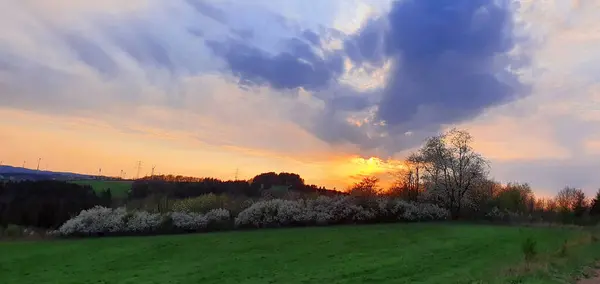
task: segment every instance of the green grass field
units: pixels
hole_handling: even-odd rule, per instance
[[[88,185],[92,187],[96,192],[102,191],[107,189],[111,189],[111,193],[113,197],[120,198],[126,197],[131,187],[132,181],[114,181],[92,180],[82,180],[80,181],[74,181],[72,182],[81,185]]]
[[[0,243],[0,283],[226,283],[469,283],[565,283],[558,280],[567,279],[577,272],[576,268],[593,262],[600,252],[600,244],[594,242],[570,247],[564,257],[557,255],[564,240],[580,240],[587,234],[583,231],[554,228],[529,228],[444,224],[396,224],[388,225],[324,227],[213,233],[207,234],[146,237],[133,237]],[[525,266],[521,246],[526,236],[536,239],[539,252],[536,263]]]

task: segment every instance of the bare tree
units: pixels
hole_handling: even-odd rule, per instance
[[[422,170],[421,177],[425,184],[427,190],[437,201],[442,203],[446,208],[450,210],[453,218],[457,218],[465,201],[465,197],[466,193],[485,182],[489,171],[489,164],[480,154],[475,152],[471,146],[472,138],[470,134],[463,130],[452,129],[448,132],[441,135],[432,137],[426,141],[425,145],[416,152],[410,156],[408,160],[413,163],[419,164]]]
[[[379,178],[371,176],[365,176],[361,181],[354,184],[348,191],[351,195],[364,197],[371,196],[375,196],[381,193],[383,189],[379,185]]]
[[[422,189],[420,179],[420,165],[416,163],[412,163],[409,161],[404,162],[404,167],[393,174],[394,178],[394,183],[390,189],[390,194],[401,198],[407,200],[416,201]]]
[[[583,206],[585,202],[585,196],[584,192],[580,189],[575,188],[571,187],[566,187],[559,191],[556,197],[556,202],[559,210],[564,211],[571,211],[575,210],[579,205]]]

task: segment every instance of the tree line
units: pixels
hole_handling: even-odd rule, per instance
[[[153,196],[158,196],[176,199],[195,197],[206,194],[226,194],[235,196],[254,197],[260,197],[266,192],[275,188],[285,191],[293,191],[303,193],[310,193],[326,195],[335,195],[342,194],[342,192],[331,190],[311,184],[306,184],[304,180],[298,174],[282,172],[281,173],[269,172],[260,174],[248,180],[228,180],[226,181],[214,178],[201,178],[167,175],[162,175],[147,177],[134,181],[128,197],[129,200],[141,199]]]
[[[299,175],[290,173],[278,173],[271,172],[258,175],[250,180],[225,181],[214,178],[197,178],[171,175],[146,177],[133,182],[126,201],[113,199],[110,189],[104,191],[96,192],[89,186],[60,181],[47,180],[43,181],[34,181],[0,182],[0,226],[6,226],[10,224],[43,228],[55,228],[81,211],[98,205],[110,207],[116,203],[120,205],[129,203],[133,204],[137,201],[156,203],[157,207],[166,199],[175,200],[201,196],[208,194],[225,195],[243,198],[258,198],[269,194],[273,187],[283,187],[284,192],[292,192],[309,193],[319,195],[337,195],[342,193],[313,185],[307,185]]]
[[[90,187],[61,181],[23,181],[19,182],[0,182],[0,225],[5,226],[9,224],[42,228],[55,228],[78,213],[82,210],[90,208],[96,205],[109,206],[111,203],[110,191],[105,191],[98,194]]]
[[[405,161],[403,169],[397,172],[394,185],[388,190],[384,190],[379,187],[377,178],[367,177],[352,187],[349,191],[356,194],[387,195],[395,195],[410,201],[430,202],[442,206],[450,211],[453,219],[519,219],[523,221],[536,221],[578,223],[583,224],[594,223],[600,218],[600,189],[593,200],[588,199],[582,189],[567,187],[559,191],[555,198],[537,198],[528,183],[513,182],[503,185],[490,178],[491,163],[471,147],[473,137],[464,130],[453,129],[445,133],[429,138],[422,147],[410,155]]]
[[[167,175],[145,177],[133,182],[126,200],[120,200],[118,205],[151,202],[160,207],[164,201],[192,198],[209,194],[232,196],[241,199],[293,198],[293,196],[320,196],[355,195],[369,199],[384,195],[392,195],[408,201],[434,204],[449,210],[453,219],[480,220],[513,220],[539,222],[561,222],[585,224],[593,223],[600,217],[600,190],[594,199],[590,200],[581,189],[567,187],[561,190],[555,198],[536,198],[529,184],[516,182],[503,185],[490,178],[491,163],[471,147],[472,137],[467,131],[453,129],[445,133],[430,138],[416,151],[407,157],[404,168],[395,173],[396,181],[391,188],[384,190],[379,185],[379,179],[368,176],[344,192],[332,190],[306,183],[298,174],[269,172],[260,174],[249,180],[222,180],[214,178],[201,178]],[[95,192],[91,187],[58,181],[0,182],[0,225],[12,224],[46,228],[54,228],[82,210],[98,205],[105,206],[116,205],[110,191]]]

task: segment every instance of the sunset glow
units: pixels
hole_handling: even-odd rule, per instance
[[[154,165],[158,173],[229,178],[249,178],[266,171],[299,173],[308,183],[341,189],[366,176],[377,176],[387,183],[392,173],[403,168],[402,160],[426,139],[454,126],[468,130],[474,138],[474,148],[491,161],[491,176],[499,181],[525,181],[549,196],[567,184],[592,190],[600,186],[600,177],[594,173],[600,166],[599,86],[600,44],[598,6],[591,1],[533,1],[505,13],[514,19],[512,35],[506,33],[498,19],[477,14],[484,32],[466,29],[463,34],[486,44],[470,45],[448,39],[449,46],[430,46],[426,40],[402,39],[417,35],[418,18],[403,16],[412,10],[394,10],[395,1],[315,1],[308,5],[301,1],[213,1],[202,6],[193,1],[105,1],[101,4],[70,0],[7,1],[0,18],[0,160],[1,164],[35,168],[39,158],[43,169],[96,174],[101,167],[103,174],[116,176],[124,171],[129,178],[135,177],[137,161],[142,161],[141,175],[146,175]],[[469,45],[482,50],[456,50]],[[433,31],[445,34],[443,26]],[[511,42],[511,47],[493,45]],[[534,38],[545,39],[533,45]]]

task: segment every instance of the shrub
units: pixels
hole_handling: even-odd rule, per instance
[[[187,232],[192,232],[199,231],[206,228],[208,224],[208,220],[203,214],[191,212],[174,212],[170,214],[171,219],[172,217],[173,226]]]
[[[27,232],[23,232],[27,229],[25,229],[20,226],[12,224],[8,224],[5,228],[0,227],[0,237],[15,238],[21,237]]]
[[[355,198],[351,196],[333,197],[320,196],[316,199],[295,201],[276,199],[257,202],[239,214],[235,220],[235,226],[240,227],[275,227],[305,225],[325,225],[349,223],[366,223],[389,220],[404,221],[418,221],[441,220],[447,219],[449,215],[448,211],[435,205],[429,204],[416,204],[397,199],[375,198],[369,204],[357,205]]]
[[[210,193],[211,194],[206,194],[196,197],[183,199],[175,201],[171,209],[176,212],[187,212],[206,213],[209,211],[214,209],[225,208],[227,203],[229,202],[229,198],[225,195],[217,195]]]
[[[122,208],[114,209],[97,206],[87,210],[82,210],[80,214],[67,221],[58,229],[61,235],[91,235],[109,233],[116,233],[125,231],[125,224],[127,212]]]
[[[436,205],[427,203],[418,204],[418,217],[419,221],[445,220],[450,218],[450,212],[447,210]]]
[[[501,221],[503,220],[505,215],[504,212],[500,211],[498,207],[493,207],[492,210],[485,215],[486,219],[490,221]]]
[[[305,223],[306,221],[306,211],[301,202],[288,200],[276,199],[268,200],[256,202],[246,209],[239,213],[235,220],[235,225],[239,227],[274,227],[287,226]]]
[[[182,231],[183,232],[194,232],[201,231],[212,228],[223,229],[228,227],[231,219],[229,211],[224,209],[215,209],[203,214],[191,212],[174,212],[163,214],[146,212],[144,211],[126,212],[124,208],[119,208],[115,209],[100,207],[95,207],[88,210],[84,210],[79,214],[66,222],[55,232],[48,232],[53,235],[70,236],[103,235],[119,235],[144,234],[161,232],[165,233]]]
[[[368,203],[364,203],[364,199],[358,200],[353,196],[337,196],[331,197],[321,196],[315,199],[301,199],[295,200],[273,199],[247,203],[248,207],[244,209],[232,220],[230,211],[222,208],[211,209],[204,214],[198,212],[178,211],[161,214],[142,211],[127,212],[124,208],[113,209],[101,207],[84,210],[78,215],[64,223],[54,234],[65,236],[118,235],[182,232],[194,232],[227,229],[232,226],[244,228],[286,227],[293,226],[322,225],[366,223],[389,221],[420,221],[443,220],[448,218],[449,214],[447,210],[432,204],[407,202],[399,199],[380,197],[372,198]]]
[[[230,211],[227,210],[222,208],[217,208],[219,209],[214,209],[209,211],[205,214],[205,218],[206,218],[208,223],[207,226],[208,229],[224,229],[230,227],[231,217]]]
[[[355,204],[355,199],[349,196],[335,197],[328,197],[322,196],[314,200],[310,200],[306,203],[307,213],[313,223],[321,225],[330,224],[353,223],[371,221],[375,219],[376,215],[375,211]]]
[[[161,214],[157,213],[151,213],[143,211],[139,211],[132,214],[131,213],[129,218],[125,218],[125,223],[124,232],[143,232],[147,233],[150,232],[154,232],[160,229],[163,220]]]
[[[486,214],[485,217],[488,221],[497,222],[514,223],[533,222],[534,220],[533,216],[529,215],[526,215],[515,212],[510,211],[506,209],[501,210],[497,207],[493,207],[491,211]]]
[[[448,219],[450,214],[449,211],[436,205],[427,203],[419,203],[411,202],[396,198],[392,199],[387,199],[379,200],[377,211],[380,218],[388,220],[395,220],[411,222],[416,221],[423,221],[444,220]]]
[[[522,251],[524,255],[526,261],[531,261],[537,255],[537,251],[536,246],[537,244],[535,240],[530,237],[529,237],[524,240],[524,241],[522,245]]]
[[[565,240],[561,246],[561,248],[559,252],[559,256],[562,257],[566,257],[568,253],[568,244],[566,240]]]
[[[37,239],[44,238],[48,236],[45,229],[35,228],[31,228],[17,225],[13,224],[9,224],[5,227],[0,226],[0,238],[17,239],[25,238],[26,239]]]
[[[155,213],[164,213],[168,212],[172,210],[173,204],[175,201],[170,199],[166,196],[162,195],[150,195],[142,199],[138,199],[127,201],[126,207],[128,210],[145,211]]]

